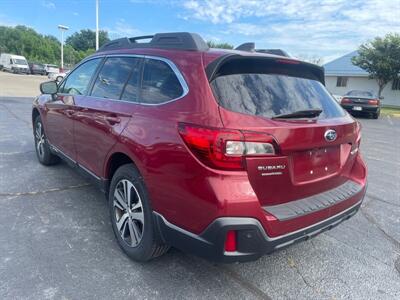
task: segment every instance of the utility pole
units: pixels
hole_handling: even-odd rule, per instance
[[[58,28],[61,32],[61,71],[63,71],[64,67],[63,51],[64,37],[64,31],[66,31],[70,28],[69,27],[62,25],[58,25]]]
[[[96,0],[96,50],[98,50],[99,46],[99,0]]]

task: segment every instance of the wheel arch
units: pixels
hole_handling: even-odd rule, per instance
[[[112,178],[116,170],[121,166],[127,164],[132,164],[138,169],[139,173],[140,171],[137,164],[130,154],[125,153],[127,152],[119,151],[115,151],[109,155],[107,160],[106,161],[103,173],[104,174],[104,178],[110,181],[111,181]]]
[[[32,123],[33,125],[35,121],[38,116],[40,116],[40,113],[38,108],[36,107],[35,106],[32,110]]]

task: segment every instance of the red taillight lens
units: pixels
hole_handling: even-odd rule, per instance
[[[371,99],[373,100],[368,100],[368,104],[373,105],[378,105],[379,104],[379,100],[377,99]]]
[[[347,103],[351,103],[351,100],[347,98],[342,98],[341,102],[342,104]]]
[[[196,157],[206,165],[216,169],[229,170],[245,170],[243,157],[250,156],[271,155],[275,154],[274,142],[271,136],[262,133],[258,133],[228,129],[202,127],[195,125],[179,123],[178,128],[179,132],[186,144]]]
[[[228,252],[233,252],[237,251],[237,250],[236,231],[230,230],[232,231],[228,231],[226,235],[225,246],[225,251]]]

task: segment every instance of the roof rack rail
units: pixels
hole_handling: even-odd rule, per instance
[[[254,52],[255,50],[255,43],[253,42],[247,42],[249,43],[244,43],[235,48],[235,50],[245,51],[250,52]]]
[[[195,33],[183,32],[173,32],[171,33],[158,33],[154,35],[150,35],[127,38],[122,38],[110,41],[96,51],[99,52],[110,50],[124,49],[141,48],[148,48],[171,49],[183,50],[196,51],[205,51],[209,49],[208,45],[202,38],[202,37]],[[140,40],[144,40],[146,39],[152,39],[148,42],[139,42]]]

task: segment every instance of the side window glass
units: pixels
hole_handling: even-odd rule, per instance
[[[139,64],[139,59],[131,57],[111,57],[107,59],[99,73],[92,90],[91,96],[95,97],[115,99],[120,99],[121,94],[125,85],[130,77],[132,70]]]
[[[175,99],[179,97],[183,94],[183,89],[176,75],[169,65],[163,61],[154,59],[146,59],[145,62],[143,74],[141,102],[146,103],[153,104],[157,104],[169,101]]]
[[[135,58],[135,62],[133,66],[133,69],[121,97],[121,100],[136,102],[138,102],[139,94],[139,90],[140,74],[141,76],[140,69],[140,65],[141,59],[137,58]]]
[[[98,59],[93,59],[86,62],[73,71],[64,82],[60,88],[60,93],[75,95],[85,95],[87,92],[89,87],[90,81],[98,66],[102,58],[96,58]]]

